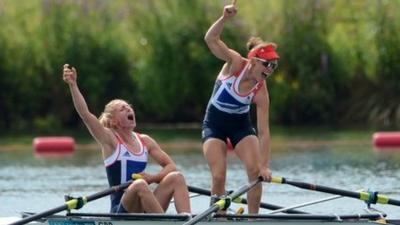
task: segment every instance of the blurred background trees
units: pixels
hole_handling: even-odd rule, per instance
[[[72,0],[0,0],[0,115],[0,133],[36,131],[51,132],[55,129],[76,128],[82,125],[73,107],[67,86],[61,79],[61,69],[64,62],[73,65],[78,69],[78,83],[93,113],[99,115],[106,103],[114,98],[126,99],[134,105],[139,123],[162,123],[195,122],[200,123],[218,71],[223,62],[215,58],[206,47],[203,37],[209,26],[221,15],[223,6],[230,1],[200,0],[154,0],[114,1],[98,0],[94,1]],[[238,0],[238,16],[226,25],[222,37],[229,46],[246,55],[245,43],[250,36],[258,36],[278,44],[278,50],[281,56],[280,65],[275,74],[268,79],[271,101],[271,123],[285,125],[331,125],[347,126],[358,125],[385,128],[400,128],[400,33],[400,0],[335,0],[286,0],[282,1],[266,0]]]

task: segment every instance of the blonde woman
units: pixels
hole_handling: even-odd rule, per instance
[[[236,15],[236,7],[234,3],[224,7],[222,16],[214,22],[208,30],[204,38],[206,43],[213,55],[225,62],[217,77],[212,95],[209,101],[203,123],[202,137],[203,141],[203,152],[211,171],[212,181],[212,194],[217,197],[211,198],[212,203],[225,193],[225,188],[227,164],[226,159],[227,139],[231,142],[235,152],[244,165],[249,181],[255,181],[259,175],[265,180],[271,180],[271,172],[269,168],[270,151],[269,144],[270,137],[269,124],[269,97],[266,79],[276,70],[279,57],[274,43],[263,42],[260,38],[251,38],[247,45],[249,51],[247,57],[243,57],[236,51],[228,47],[220,38],[224,24]],[[258,213],[263,186],[259,184],[248,192],[248,211],[252,214]],[[250,104],[255,104],[257,111],[257,133],[254,129],[250,119]]]
[[[75,108],[81,118],[91,134],[100,146],[106,169],[108,181],[110,186],[115,186],[130,180],[133,173],[140,173],[143,179],[135,180],[126,190],[115,193],[111,195],[111,212],[116,213],[130,212],[161,213],[166,211],[172,198],[174,198],[176,211],[179,213],[191,213],[188,190],[185,180],[182,174],[176,171],[176,165],[172,160],[160,147],[154,139],[147,135],[134,132],[136,126],[135,113],[132,107],[126,101],[118,99],[112,100],[106,105],[104,111],[98,120],[89,110],[84,98],[79,89],[77,83],[77,70],[66,63],[63,67],[63,80],[68,84]],[[144,172],[148,161],[149,156],[163,168],[156,174],[149,174]],[[153,192],[148,186],[153,183],[159,183]]]

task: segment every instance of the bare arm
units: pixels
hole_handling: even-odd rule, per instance
[[[149,154],[162,168],[159,172],[155,174],[151,174],[143,173],[142,175],[145,180],[150,184],[151,183],[159,183],[165,176],[171,172],[176,171],[176,165],[167,153],[165,153],[154,139],[147,135],[141,135],[141,136],[147,147],[149,152]]]
[[[236,15],[236,9],[234,5],[228,5],[224,7],[223,15],[215,22],[211,26],[208,30],[204,38],[205,41],[211,52],[218,58],[228,63],[228,67],[232,65],[232,70],[238,69],[239,66],[241,66],[241,60],[242,58],[239,53],[231,49],[221,40],[220,36],[224,27],[224,23],[231,18]]]
[[[77,73],[74,67],[70,68],[69,64],[65,64],[63,68],[63,79],[69,86],[70,91],[74,105],[76,110],[88,129],[91,134],[102,147],[106,149],[113,148],[115,142],[111,135],[111,131],[103,126],[99,121],[89,110],[85,100],[78,87],[77,82]]]
[[[260,175],[263,176],[264,180],[271,180],[271,173],[269,169],[270,153],[270,140],[269,117],[269,96],[265,80],[262,88],[258,92],[254,98],[254,101],[257,106],[257,122],[258,134],[260,149],[260,153],[261,159],[259,162],[260,171]]]

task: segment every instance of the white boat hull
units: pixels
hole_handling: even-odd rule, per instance
[[[376,218],[372,215],[349,215],[342,217],[335,215],[286,215],[229,215],[228,218],[214,218],[207,220],[203,220],[197,223],[199,225],[214,225],[218,224],[229,225],[231,224],[236,225],[252,224],[257,225],[337,225],[371,225],[378,224],[376,220],[380,215],[375,214]],[[51,217],[35,221],[29,223],[29,225],[140,225],[182,225],[190,219],[187,215],[148,214],[97,214],[101,216],[81,216],[78,214],[71,216],[51,216]],[[390,221],[386,221],[388,225],[391,224]]]

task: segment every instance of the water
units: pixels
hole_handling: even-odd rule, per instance
[[[37,158],[33,156],[30,148],[22,150],[0,151],[0,217],[9,216],[18,216],[21,211],[39,212],[64,204],[64,195],[68,194],[76,197],[89,195],[98,192],[107,188],[107,181],[100,153],[95,150],[78,149],[73,156],[58,158]],[[374,152],[369,142],[359,143],[345,143],[329,142],[325,143],[315,142],[309,143],[287,142],[283,143],[273,143],[272,147],[273,151],[272,155],[271,168],[275,176],[282,176],[292,179],[350,190],[375,190],[392,198],[400,199],[400,153],[379,154]],[[181,152],[165,148],[170,154],[186,177],[188,184],[208,189],[210,185],[210,176],[206,162],[202,155],[199,147]],[[304,190],[287,185],[264,183],[263,202],[284,206],[289,206],[327,197],[333,196],[328,194]],[[341,198],[327,202],[305,207],[300,210],[316,213],[336,213],[341,214],[364,213],[365,203],[358,200],[347,198]],[[247,183],[244,168],[233,153],[228,157],[229,163],[227,186],[229,191]],[[106,197],[87,204],[79,212],[109,212],[109,199]],[[195,196],[192,199],[193,212],[197,213],[207,208],[208,198]],[[374,207],[388,214],[390,218],[400,218],[400,211],[397,206],[377,205]],[[159,167],[151,163],[148,169],[150,172],[157,171]],[[168,212],[175,212],[172,206]],[[232,208],[238,208],[236,204]]]

